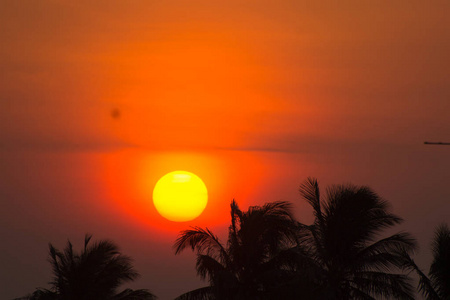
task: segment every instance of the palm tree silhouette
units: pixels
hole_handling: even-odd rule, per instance
[[[437,227],[432,245],[433,260],[430,267],[429,276],[422,272],[412,259],[408,256],[405,255],[407,261],[406,266],[410,269],[416,271],[419,276],[419,291],[429,300],[435,300],[450,299],[450,229],[445,223]]]
[[[450,299],[450,230],[447,225],[442,225],[437,228],[435,237],[432,248],[433,252],[433,261],[430,268],[429,272],[431,281],[438,295],[443,299]]]
[[[120,253],[117,245],[108,240],[102,240],[90,245],[92,235],[86,235],[83,250],[79,253],[75,252],[73,248],[72,244],[69,240],[67,245],[63,251],[60,251],[51,244],[49,244],[50,262],[52,266],[53,276],[52,287],[50,290],[46,289],[39,289],[33,293],[29,299],[44,300],[152,300],[157,298],[146,290],[136,290],[126,289],[121,292],[117,292],[118,287],[124,283],[135,280],[138,276],[131,263],[131,258]]]
[[[291,212],[291,204],[283,201],[268,203],[262,206],[252,206],[245,212],[240,210],[234,199],[231,204],[231,222],[226,246],[208,229],[196,227],[181,232],[174,245],[175,253],[181,253],[187,246],[197,253],[197,261],[196,266],[197,274],[203,279],[208,279],[211,285],[184,294],[178,297],[177,300],[202,299],[263,299],[269,290],[273,290],[284,277],[282,270],[283,259],[279,257],[284,250],[293,246],[296,240],[297,228]]]
[[[377,297],[403,299],[414,299],[409,277],[400,272],[404,265],[404,253],[410,253],[415,247],[415,241],[408,233],[398,233],[382,239],[377,239],[383,230],[390,228],[402,221],[399,217],[387,211],[388,207],[387,203],[368,187],[359,187],[352,185],[341,185],[333,186],[327,189],[325,199],[322,199],[317,180],[309,177],[300,187],[300,192],[304,199],[312,206],[315,218],[314,223],[308,226],[300,223],[300,242],[298,248],[297,262],[308,272],[310,277],[314,278],[317,285],[315,299],[373,299]],[[391,273],[392,268],[401,273]]]

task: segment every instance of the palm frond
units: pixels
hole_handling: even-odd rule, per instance
[[[239,249],[239,245],[240,243],[238,235],[238,231],[243,220],[244,216],[243,212],[239,208],[237,203],[234,198],[230,205],[231,223],[229,228],[227,246],[226,244],[227,250],[227,257],[233,257],[235,252]],[[230,265],[230,261],[226,265]]]
[[[270,215],[271,216],[278,216],[280,217],[289,219],[294,220],[293,213],[292,211],[293,207],[292,203],[291,203],[287,201],[276,201],[274,202],[270,202],[266,203],[261,207],[257,207],[257,210],[261,211],[262,214],[266,216]],[[248,213],[250,213],[252,209],[252,207],[251,206]]]
[[[208,228],[204,229],[199,227],[193,227],[193,229],[189,230],[182,231],[176,241],[173,247],[175,250],[175,254],[178,254],[182,251],[187,247],[191,247],[191,249],[197,251],[197,253],[205,253],[209,255],[217,252],[222,259],[226,260],[228,256],[224,247],[220,242],[217,236],[212,233]]]
[[[85,234],[84,246],[84,250],[86,253],[88,245],[92,237],[92,235],[90,234]]]
[[[284,201],[276,201],[278,202],[266,203],[260,208],[249,210],[246,214],[250,222],[246,222],[244,226],[241,227],[241,234],[244,234],[247,230],[249,235],[258,236],[262,242],[266,245],[262,247],[264,251],[269,250],[269,255],[274,255],[282,249],[289,247],[291,247],[298,242],[298,227],[292,213],[292,204]]]
[[[35,300],[56,300],[58,299],[57,294],[56,292],[46,289],[43,289],[39,288],[29,296],[20,299]]]
[[[431,281],[436,291],[442,298],[446,299],[450,298],[450,230],[448,226],[442,223],[436,230],[436,231],[432,246],[433,260],[430,269],[429,273]]]
[[[416,249],[417,245],[416,241],[409,233],[405,232],[401,232],[396,234],[395,234],[377,241],[366,247],[360,251],[359,256],[364,257],[375,253],[390,252],[402,253],[405,252],[410,253]]]
[[[300,185],[299,190],[301,195],[312,207],[314,211],[314,215],[319,224],[323,224],[323,218],[322,214],[321,205],[320,191],[317,179],[316,178],[308,177],[305,182]]]
[[[110,299],[113,300],[155,300],[158,298],[155,296],[147,290],[145,289],[131,290],[133,289],[125,289],[125,290],[115,295]]]
[[[211,278],[211,280],[215,280],[213,279],[218,276],[218,274],[223,272],[225,271],[225,267],[219,262],[212,257],[208,255],[197,254],[197,258],[196,267],[197,273],[200,277],[202,279]]]
[[[230,205],[231,224],[231,230],[235,232],[238,230],[236,229],[239,224],[236,223],[240,221],[241,218],[242,220],[243,213],[239,208],[239,207],[235,199],[233,199]]]
[[[356,272],[350,281],[353,285],[354,288],[370,295],[377,295],[386,298],[390,298],[412,300],[414,299],[414,290],[411,283],[411,279],[406,275],[372,271]]]
[[[286,270],[296,272],[302,276],[307,276],[313,278],[320,278],[323,273],[320,263],[317,262],[311,252],[304,248],[300,246],[296,246],[288,249],[282,250],[265,264],[267,270]]]
[[[412,253],[416,246],[416,241],[410,234],[401,232],[375,242],[361,250],[354,258],[352,262],[353,268],[360,270],[368,270],[372,269],[381,270],[379,269],[390,270],[393,266],[401,270],[404,266],[404,255],[407,254]]]
[[[430,280],[422,270],[417,266],[415,262],[410,256],[408,253],[404,253],[403,258],[404,256],[404,268],[415,272],[418,274],[419,278],[418,288],[419,292],[429,300],[439,300],[441,299],[435,290]]]
[[[375,298],[364,292],[356,288],[352,287],[350,287],[349,292],[350,296],[351,294],[351,299],[358,300],[376,300]]]
[[[324,265],[328,265],[329,257],[328,251],[325,248],[322,237],[322,233],[318,224],[310,225],[309,226],[305,225],[301,226],[299,232],[300,236],[299,237],[299,246],[309,252],[311,257],[313,257],[317,261],[321,261]]]
[[[208,286],[208,287],[199,288],[183,294],[174,299],[176,300],[214,300],[217,298],[213,296],[212,287]]]

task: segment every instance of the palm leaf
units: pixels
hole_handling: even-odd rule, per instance
[[[411,284],[411,279],[407,275],[373,271],[364,271],[355,273],[350,282],[355,290],[359,290],[370,295],[377,295],[386,298],[394,297],[396,299],[401,299],[414,300],[414,295],[413,288]]]
[[[219,274],[225,271],[225,267],[219,262],[212,257],[208,255],[197,254],[197,258],[196,267],[197,273],[200,277],[201,279],[205,279],[208,277],[212,279],[214,282],[214,278]]]
[[[182,231],[174,244],[175,254],[178,254],[182,251],[187,247],[191,247],[192,250],[195,250],[199,253],[205,253],[209,254],[218,253],[220,258],[225,261],[229,260],[228,259],[228,255],[224,247],[220,242],[217,236],[212,233],[208,228],[204,229],[197,227],[193,227],[193,229],[189,230]]]
[[[134,290],[130,289],[125,289],[125,290],[116,295],[111,298],[111,300],[155,300],[158,298],[155,296],[147,290],[145,289]]]
[[[446,299],[450,298],[450,230],[447,225],[443,225],[438,226],[436,230],[435,237],[432,244],[433,260],[429,272],[430,278],[436,291],[442,298]]]
[[[416,264],[414,260],[406,253],[404,253],[404,268],[407,269],[414,271],[418,274],[419,278],[418,289],[420,293],[426,297],[426,299],[431,300],[439,300],[441,299],[435,290],[431,282],[431,281],[422,271]]]
[[[27,297],[25,297],[25,299],[30,300],[57,300],[58,298],[58,296],[56,292],[46,289],[37,289],[37,290]]]
[[[404,268],[404,255],[412,252],[416,247],[415,239],[411,237],[411,235],[407,233],[398,233],[378,241],[364,248],[357,254],[352,263],[353,267],[358,270],[383,269],[388,271],[393,267],[400,269]]]
[[[181,295],[174,299],[177,300],[214,300],[216,299],[213,294],[212,291],[212,287],[207,286],[209,287],[205,287],[197,289],[191,291]]]
[[[299,191],[302,197],[307,200],[307,201],[312,207],[314,211],[314,215],[320,226],[323,226],[323,218],[321,209],[321,205],[320,192],[318,182],[316,178],[308,177],[304,183],[300,185]]]

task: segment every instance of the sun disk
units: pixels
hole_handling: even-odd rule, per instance
[[[165,175],[157,182],[153,191],[153,202],[160,215],[169,220],[177,222],[181,222],[193,220],[201,214],[207,205],[208,196],[206,187],[202,180],[199,177],[192,173],[184,171],[174,171]]]

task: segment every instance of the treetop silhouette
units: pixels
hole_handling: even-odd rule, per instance
[[[305,225],[294,219],[290,202],[273,202],[251,207],[246,211],[240,210],[234,199],[230,206],[231,218],[227,243],[223,244],[209,229],[196,227],[181,232],[174,245],[176,255],[187,248],[191,248],[197,255],[196,273],[203,279],[208,279],[209,286],[185,293],[177,300],[202,299],[373,299],[379,297],[401,299],[414,299],[413,289],[409,277],[403,273],[405,265],[405,255],[412,254],[416,246],[415,241],[408,233],[402,232],[381,239],[382,232],[400,223],[403,219],[389,212],[388,203],[368,187],[349,185],[337,185],[329,187],[322,197],[316,178],[308,178],[300,187],[300,194],[312,207],[315,218],[313,224]]]
[[[107,240],[101,240],[91,244],[92,235],[85,235],[84,248],[79,253],[74,250],[72,244],[69,240],[66,246],[62,252],[49,243],[49,261],[52,267],[53,278],[50,289],[39,289],[32,294],[28,299],[37,300],[45,300],[49,299],[62,300],[153,300],[157,298],[146,290],[136,290],[126,289],[121,292],[117,291],[121,284],[135,280],[139,275],[134,269],[131,262],[131,258],[121,253],[117,245],[111,241]]]
[[[179,253],[188,247],[197,253],[197,262],[196,267],[198,275],[203,279],[208,279],[211,286],[185,293],[176,299],[263,299],[265,294],[275,282],[282,277],[277,266],[280,262],[276,259],[281,252],[297,240],[297,228],[292,215],[291,204],[287,202],[278,202],[268,203],[262,206],[252,206],[245,212],[238,207],[237,203],[233,200],[230,206],[231,218],[227,243],[223,244],[210,230],[197,227],[181,232],[174,245],[175,253]]]

